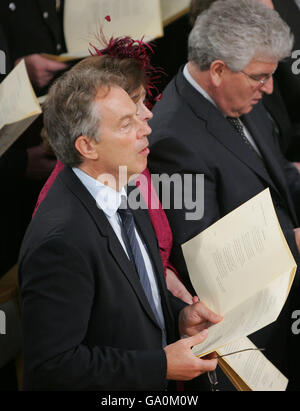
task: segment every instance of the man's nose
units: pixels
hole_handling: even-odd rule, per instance
[[[138,133],[138,138],[142,138],[149,135],[152,131],[151,127],[148,124],[148,120],[147,120],[140,118],[138,120],[139,124]],[[151,111],[150,113],[152,114]],[[152,118],[153,114],[151,117]]]
[[[141,109],[141,111],[140,118],[145,121],[149,121],[153,117],[153,113],[149,110],[145,104],[144,103]]]

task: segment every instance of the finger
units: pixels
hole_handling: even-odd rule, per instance
[[[45,73],[45,75],[40,77],[36,79],[36,82],[39,87],[43,87],[47,86],[49,82],[53,79],[53,74],[49,75],[49,74],[46,75]]]
[[[68,68],[68,65],[63,63],[57,62],[53,62],[56,64],[52,64],[49,66],[47,66],[47,70],[50,72],[55,72],[65,70]],[[53,63],[52,61],[51,63]]]
[[[65,63],[49,59],[45,58],[44,57],[44,62],[46,66],[47,71],[51,72],[56,71],[63,70],[68,68],[68,65]]]
[[[216,368],[218,364],[218,360],[216,359],[201,359],[203,358],[197,360],[201,361],[201,364],[199,364],[199,367],[201,367],[202,372],[214,371]]]
[[[211,360],[212,359],[216,359],[218,358],[218,354],[215,352],[211,352],[213,353],[210,353],[203,357],[200,358],[205,359]]]
[[[203,319],[204,317],[206,321],[211,323],[215,324],[221,321],[222,321],[223,317],[215,313],[208,308],[203,302],[199,301],[195,306],[198,312]]]
[[[207,338],[208,334],[208,330],[206,329],[191,337],[186,338],[185,340],[186,344],[190,347],[192,347],[196,345],[200,344]]]
[[[192,297],[188,294],[186,294],[182,296],[181,299],[188,304],[191,305],[193,304]]]

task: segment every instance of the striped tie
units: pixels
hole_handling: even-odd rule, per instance
[[[123,206],[118,209],[118,212],[122,222],[122,236],[126,246],[129,255],[131,260],[135,265],[138,275],[146,296],[154,314],[158,324],[162,331],[162,343],[163,347],[166,346],[166,335],[165,330],[158,315],[156,307],[154,301],[153,297],[150,283],[144,260],[141,250],[136,237],[135,230],[135,225],[133,216],[130,209]]]

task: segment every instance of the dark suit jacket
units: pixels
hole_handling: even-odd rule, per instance
[[[56,11],[54,0],[26,0],[26,2],[19,0],[9,1],[11,0],[2,0],[0,3],[0,23],[6,36],[9,48],[13,61],[23,56],[35,53],[44,53],[59,54],[65,51],[65,46],[63,34],[62,21]],[[16,7],[10,7],[11,3]]]
[[[204,215],[199,221],[189,221],[185,220],[186,208],[176,209],[165,210],[169,219],[174,238],[173,260],[181,275],[187,274],[186,268],[175,261],[181,251],[178,246],[196,235],[216,221],[269,186],[276,211],[287,240],[297,262],[299,262],[299,255],[295,241],[293,229],[298,226],[299,209],[300,177],[296,169],[283,159],[275,144],[270,121],[262,105],[256,106],[243,120],[254,138],[265,160],[265,165],[247,145],[215,106],[203,97],[186,81],[181,70],[167,87],[161,101],[156,104],[153,111],[154,116],[150,123],[153,131],[150,137],[150,150],[149,169],[153,173],[205,174],[204,195]],[[280,358],[280,346],[279,353],[272,358],[277,365],[282,365]],[[273,332],[262,340],[263,344],[271,341],[274,336]],[[284,324],[286,337],[288,332],[289,320]],[[189,196],[195,195],[195,181],[191,190]],[[264,338],[268,332],[263,330]]]
[[[2,0],[0,3],[0,24],[7,40],[9,52],[13,63],[19,58],[32,54],[39,53],[60,54],[66,51],[63,29],[63,1],[61,1],[62,7],[60,13],[56,12],[55,0],[14,0],[13,2],[9,0]],[[47,93],[48,88],[39,89],[35,86],[35,90],[38,95],[42,95]],[[61,74],[63,72],[58,72],[57,76]]]
[[[20,284],[21,288],[25,362],[24,389],[123,390],[163,390],[166,385],[166,360],[162,345],[161,331],[150,308],[135,270],[127,258],[120,243],[103,212],[97,207],[95,201],[71,170],[66,167],[57,178],[29,227],[24,239],[20,255]],[[157,242],[146,210],[136,210],[134,216],[137,226],[142,233],[154,266],[161,297],[166,326],[168,342],[172,342],[178,337],[175,324],[178,312],[185,304],[170,294],[167,290]]]
[[[274,85],[274,89],[272,94],[265,94],[263,97],[263,103],[272,121],[274,126],[273,133],[278,141],[280,149],[286,158],[293,161],[298,158],[300,159],[300,152],[295,152],[295,150],[292,154],[290,150],[293,144],[293,140],[298,138],[296,130],[294,130],[292,122],[286,106],[281,94],[278,83],[274,77],[273,81]]]

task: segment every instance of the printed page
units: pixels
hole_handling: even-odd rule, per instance
[[[9,147],[26,129],[41,112],[41,108],[38,102],[30,82],[26,69],[24,60],[22,60],[7,76],[0,85],[0,105],[1,109],[0,114],[0,155],[2,155]]]
[[[286,300],[290,286],[290,278],[294,277],[295,271],[291,272],[287,272],[275,280],[267,287],[245,301],[226,314],[221,322],[209,328],[209,333],[207,339],[202,343],[193,347],[193,351],[195,355],[200,357],[210,352],[218,351],[220,347],[244,337],[248,336],[253,333],[275,321],[278,317]]]
[[[23,133],[33,122],[39,115],[40,114],[37,114],[14,123],[7,125],[6,125],[0,129],[0,156],[5,153],[8,148],[20,137]]]
[[[0,104],[1,108],[0,113],[0,129],[6,124],[8,124],[16,122],[30,116],[41,112],[41,110],[34,92],[29,79],[24,60],[22,60],[7,76],[0,85]]]
[[[192,283],[199,298],[207,304],[209,308],[219,314],[224,315],[265,288],[273,281],[285,273],[292,271],[296,264],[283,235],[275,212],[269,190],[267,189],[218,221],[197,236],[186,243],[182,247]]]
[[[190,1],[191,0],[161,0],[161,4],[162,16],[163,24],[166,25],[174,21],[178,18],[185,14],[189,11]]]
[[[239,377],[252,391],[285,391],[288,384],[288,380],[265,356],[261,351],[247,351],[227,356],[222,359]],[[249,339],[245,337],[218,350],[218,355],[225,355],[234,352],[250,348],[257,348]]]
[[[105,36],[108,40],[112,35],[115,37],[128,35],[135,39],[140,39],[145,36],[145,41],[159,37],[163,35],[163,30],[159,0],[107,0],[65,0],[64,19],[64,25],[65,37],[68,53],[75,55],[80,55],[88,50],[90,42],[97,45],[96,37],[102,27]],[[110,16],[111,22],[106,22],[105,16]]]

